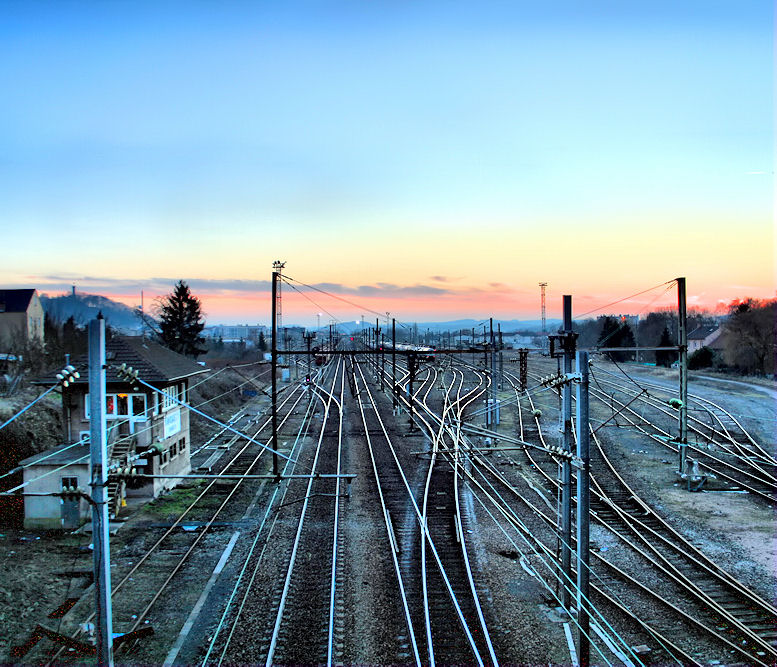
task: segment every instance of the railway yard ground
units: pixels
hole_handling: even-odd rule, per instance
[[[116,650],[119,664],[571,664],[569,638],[576,635],[575,618],[560,606],[561,585],[555,570],[560,547],[555,529],[558,463],[541,448],[558,443],[559,397],[553,390],[521,392],[511,353],[505,352],[499,433],[535,445],[536,450],[460,432],[457,423],[484,424],[480,413],[491,378],[481,365],[441,357],[420,366],[413,389],[415,421],[411,430],[409,391],[400,392],[395,405],[386,389],[391,369],[364,357],[332,356],[310,384],[285,383],[279,408],[281,469],[300,476],[279,484],[267,479],[206,479],[186,482],[152,503],[130,506],[111,526],[114,632],[154,631]],[[677,394],[677,371],[616,364],[594,357],[591,382],[592,471],[591,580],[597,617],[591,659],[594,664],[774,664],[777,660],[776,600],[777,392],[774,385],[690,374],[690,454],[706,478],[700,492],[689,492],[670,442],[678,421],[666,398]],[[41,532],[0,528],[0,663],[81,663],[95,660],[44,638],[20,657],[11,648],[25,643],[38,625],[85,641],[92,607],[90,532]],[[191,448],[212,441],[192,458],[193,471],[219,447],[222,455],[213,472],[259,475],[272,471],[271,456],[255,444],[269,442],[269,399],[261,394],[225,404],[218,415],[247,437],[199,424]],[[530,357],[528,387],[556,369],[555,360]],[[406,389],[411,371],[402,363],[396,381]]]

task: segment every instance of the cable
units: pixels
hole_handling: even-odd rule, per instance
[[[193,406],[185,402],[180,400],[176,397],[171,396],[159,389],[139,378],[136,378],[135,381],[157,393],[167,397],[179,405],[186,408],[231,432],[235,433],[246,439],[254,444],[258,445],[262,448],[267,450],[286,460],[291,460],[289,457],[254,439],[213,417],[199,410]]]
[[[41,400],[59,386],[59,383],[56,383],[32,401],[26,406],[6,421],[0,426],[0,431],[28,410],[39,401]]]
[[[380,317],[385,317],[386,313],[385,312],[381,313],[379,312],[347,299],[325,291],[319,288],[298,281],[288,276],[282,276],[284,280],[288,283],[289,280],[293,281],[303,286],[338,300],[342,301],[362,310],[367,311]],[[397,320],[397,324],[409,330],[410,326]]]
[[[318,309],[326,313],[331,319],[338,323],[343,323],[340,319],[336,317],[322,306],[308,296],[294,285],[284,279],[284,282],[301,295],[313,304]]]
[[[596,312],[625,301],[649,292],[665,285],[670,285],[676,282],[676,278],[668,281],[631,295],[591,310],[581,314],[577,314],[575,318],[581,318],[592,313]]]

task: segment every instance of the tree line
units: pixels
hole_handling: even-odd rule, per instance
[[[749,298],[732,302],[728,307],[728,314],[722,318],[700,310],[689,311],[687,318],[688,334],[701,327],[720,328],[720,337],[710,346],[701,348],[689,355],[689,369],[707,369],[740,374],[774,376],[777,334],[777,299],[763,300]],[[578,346],[583,348],[606,347],[664,347],[678,345],[679,325],[676,311],[653,312],[640,319],[628,316],[601,316],[595,319],[575,322],[573,329],[579,333]],[[678,359],[678,352],[668,350],[639,352],[639,362],[669,367]],[[637,361],[637,353],[632,351],[610,353],[615,362]]]

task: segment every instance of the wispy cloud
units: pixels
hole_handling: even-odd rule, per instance
[[[153,294],[168,293],[179,279],[167,277],[154,277],[146,279],[121,278],[102,276],[91,276],[67,273],[36,276],[28,276],[28,283],[45,292],[54,292],[69,291],[74,284],[78,291],[101,292],[117,295],[139,295],[141,290]],[[317,290],[343,296],[388,297],[415,296],[428,296],[454,294],[455,290],[427,284],[399,285],[392,283],[380,282],[373,284],[351,286],[340,283],[323,282],[311,284]],[[185,281],[195,293],[202,293],[212,295],[229,295],[259,293],[265,293],[271,291],[271,282],[266,280],[192,278]],[[296,289],[306,291],[306,286],[295,284]]]

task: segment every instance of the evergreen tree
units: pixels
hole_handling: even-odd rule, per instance
[[[616,318],[605,316],[602,320],[602,328],[597,345],[600,347],[635,347],[635,339],[631,328],[625,320],[619,322]],[[634,352],[611,352],[610,357],[616,361],[623,361],[634,359],[635,355]]]
[[[205,353],[207,350],[203,345],[205,341],[201,333],[205,324],[202,316],[200,300],[192,294],[187,284],[183,281],[178,281],[172,293],[163,298],[159,304],[160,336],[163,344],[171,350],[196,359],[198,355]]]
[[[267,349],[267,344],[265,335],[263,331],[259,331],[258,343],[258,347],[260,351],[265,352]]]
[[[670,350],[658,350],[655,352],[656,362],[656,366],[670,367],[674,361],[678,358],[678,353]],[[665,325],[658,343],[658,347],[663,347],[674,346],[675,344],[667,327]]]

